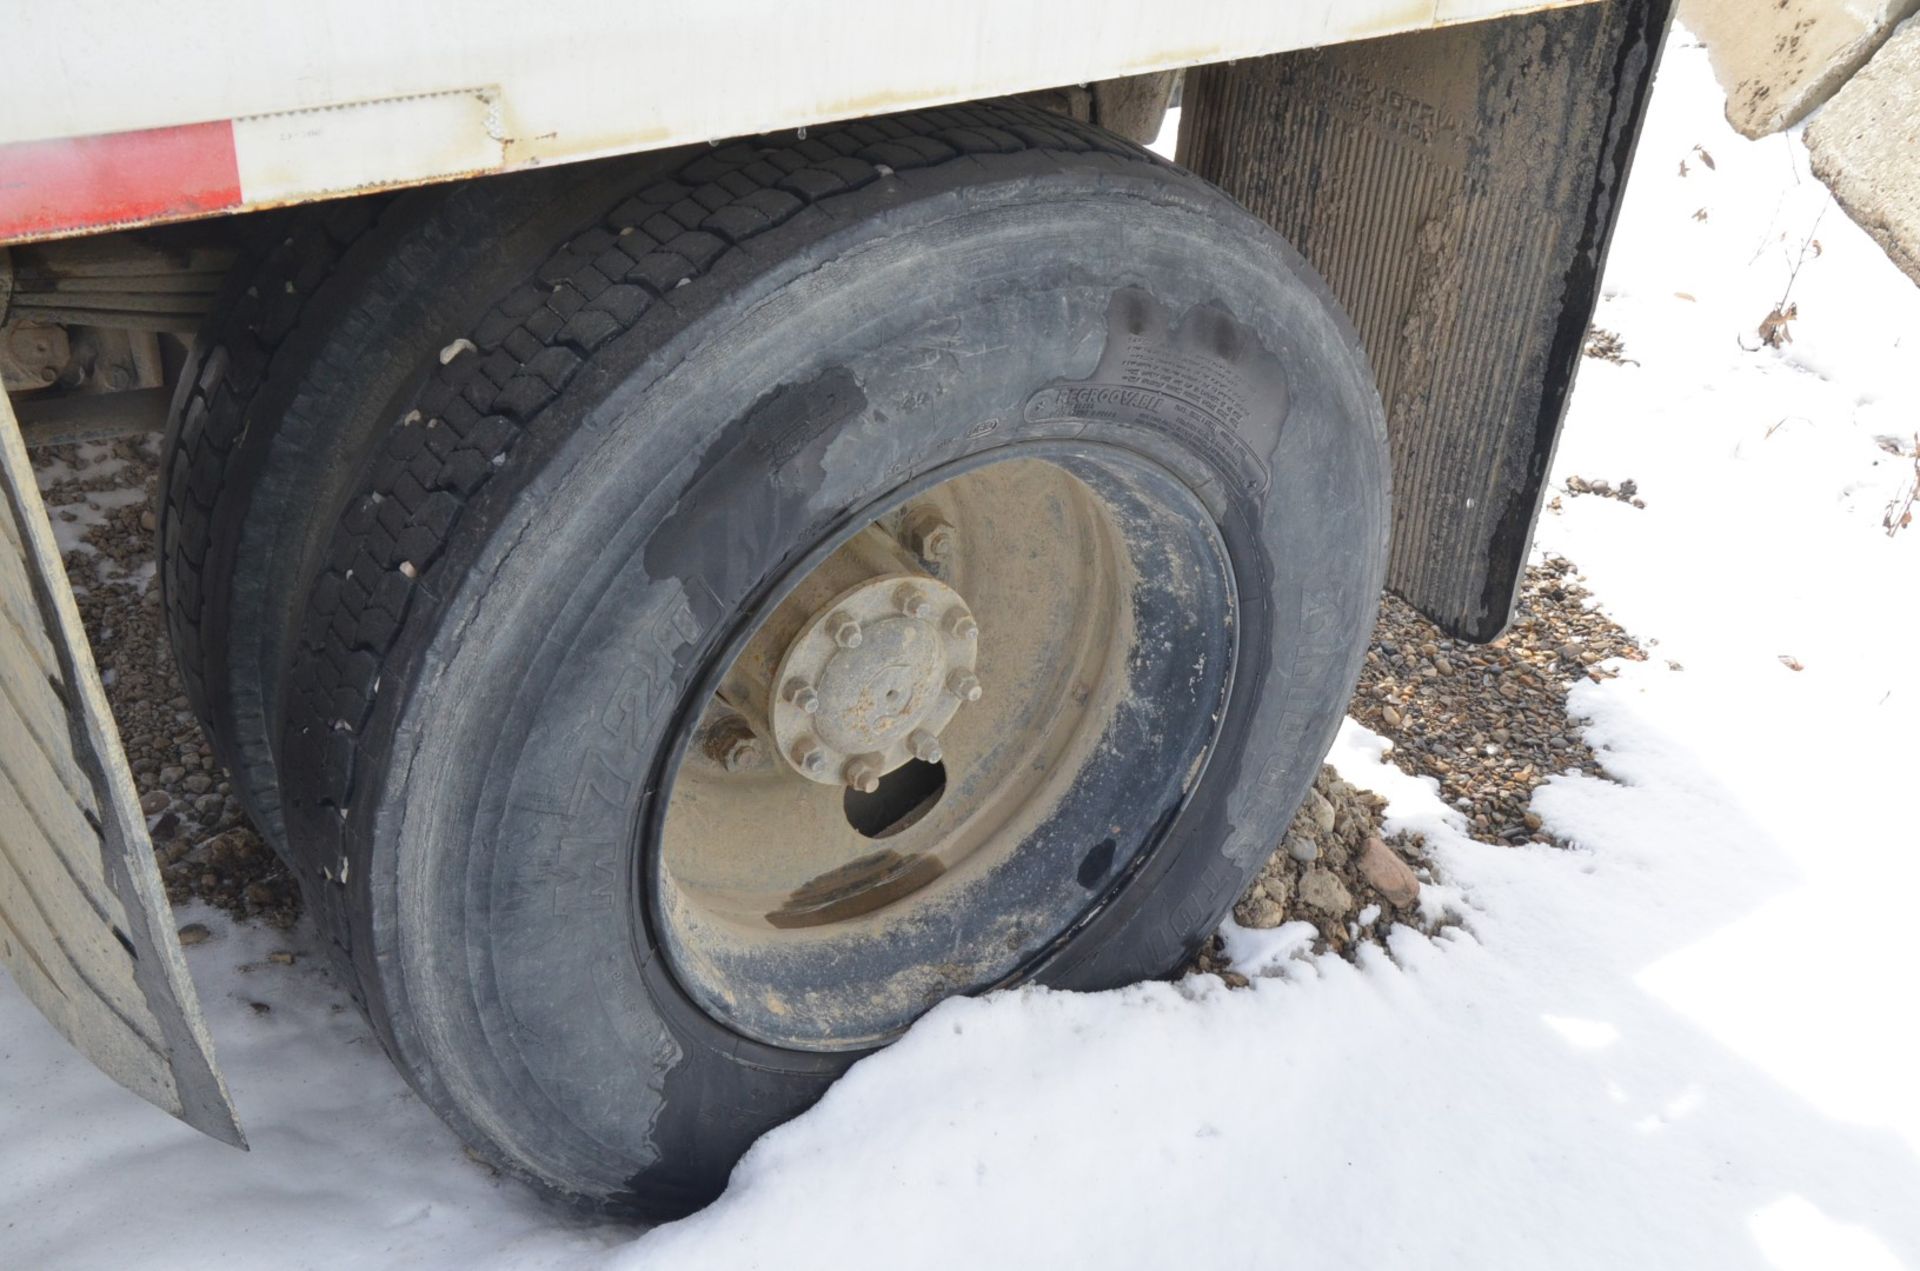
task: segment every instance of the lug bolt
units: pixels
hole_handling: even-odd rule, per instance
[[[705,748],[709,756],[732,774],[757,769],[765,765],[768,756],[764,744],[745,722],[737,717],[729,717],[716,724],[707,734]]]
[[[922,507],[911,512],[903,519],[903,529],[907,547],[923,558],[932,561],[944,560],[952,554],[957,542],[957,530],[936,512]]]
[[[982,685],[976,676],[967,671],[955,671],[949,676],[946,686],[948,691],[963,702],[977,702],[983,694]]]
[[[824,629],[830,638],[840,647],[850,649],[859,647],[864,639],[858,620],[843,612],[836,612],[827,619]]]
[[[881,774],[876,755],[864,755],[849,761],[844,771],[844,779],[848,786],[862,793],[873,793],[877,788]]]
[[[795,743],[791,752],[791,756],[796,766],[806,773],[816,775],[825,771],[827,764],[827,757],[823,749],[815,739],[809,736],[802,738]]]
[[[804,680],[797,678],[788,681],[784,691],[784,698],[791,705],[808,715],[815,714],[819,708],[819,697],[817,691]]]
[[[970,641],[977,639],[979,632],[978,624],[972,616],[964,611],[955,609],[949,616],[946,627],[948,634],[954,637]]]
[[[895,606],[902,614],[915,619],[925,619],[931,614],[931,605],[924,591],[910,583],[903,584],[895,590],[893,598]]]
[[[765,765],[766,757],[764,748],[758,738],[748,737],[736,741],[726,750],[723,762],[727,771],[735,773],[759,769]]]
[[[937,737],[927,729],[914,729],[907,740],[910,753],[918,760],[931,764],[940,762],[943,752]]]

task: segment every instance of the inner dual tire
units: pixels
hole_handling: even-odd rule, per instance
[[[713,1198],[744,1149],[942,997],[1024,982],[1096,990],[1169,973],[1204,939],[1270,852],[1330,743],[1358,671],[1384,568],[1387,480],[1380,405],[1353,333],[1295,253],[1205,183],[1107,134],[1019,105],[929,111],[655,157],[419,192],[367,208],[347,231],[288,235],[231,294],[256,294],[305,265],[298,312],[267,335],[237,302],[204,335],[169,438],[164,580],[177,650],[219,751],[286,857],[387,1049],[423,1097],[489,1161],[574,1203],[655,1219]],[[937,740],[863,790],[855,753],[807,775],[799,754],[838,736],[825,715],[799,745],[771,724],[784,685],[741,669],[799,652],[845,600],[845,570],[962,598],[976,621],[978,700],[946,702]],[[890,755],[940,717],[926,702],[955,691],[947,663],[840,658],[823,643],[809,665],[872,688],[857,720]],[[926,515],[952,532],[944,551],[923,550]],[[254,368],[243,386],[225,380],[243,344]]]

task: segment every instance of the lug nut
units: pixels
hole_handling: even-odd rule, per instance
[[[962,701],[969,703],[978,701],[983,693],[982,685],[976,676],[967,671],[956,671],[949,676],[946,684],[947,690]]]
[[[795,743],[790,753],[795,765],[804,772],[816,775],[825,771],[827,764],[827,756],[817,741],[811,737],[804,737]]]
[[[840,647],[850,649],[859,647],[864,639],[859,622],[844,612],[836,612],[827,619],[824,629],[830,638]]]
[[[910,583],[901,585],[895,592],[893,598],[895,606],[902,614],[915,619],[925,619],[931,614],[931,605],[924,591]]]
[[[844,771],[844,779],[848,786],[862,793],[873,793],[877,788],[881,774],[877,755],[864,755],[849,761]]]
[[[757,737],[748,737],[737,740],[726,749],[723,761],[726,770],[735,773],[759,769],[766,764],[766,753],[762,744]]]
[[[737,716],[727,716],[717,723],[707,733],[704,744],[707,755],[732,774],[764,767],[768,757],[764,744],[745,722]]]
[[[815,714],[819,708],[819,697],[817,691],[804,680],[796,678],[788,682],[784,691],[784,698],[791,705],[808,715]]]
[[[918,760],[931,764],[940,762],[943,752],[937,737],[927,729],[914,729],[907,739],[909,751]]]
[[[949,615],[946,628],[949,635],[966,640],[977,639],[979,632],[978,624],[972,616],[963,610],[956,609]]]
[[[957,531],[934,510],[923,508],[909,512],[903,520],[903,532],[907,547],[921,557],[931,561],[944,560],[952,554],[957,541]]]

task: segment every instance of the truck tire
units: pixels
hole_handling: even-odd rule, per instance
[[[169,636],[188,699],[253,821],[277,848],[283,841],[277,768],[279,679],[306,591],[389,407],[420,373],[402,350],[417,331],[470,326],[518,275],[504,272],[506,255],[538,249],[581,227],[582,205],[597,207],[649,159],[618,166],[605,164],[343,200],[248,219],[241,254],[196,340],[176,391],[162,448],[158,541],[159,577]]]
[[[277,759],[286,841],[313,912],[384,1044],[420,1095],[486,1160],[577,1206],[658,1220],[715,1197],[742,1151],[943,997],[1021,983],[1099,990],[1173,972],[1209,932],[1274,847],[1341,721],[1376,610],[1387,537],[1387,467],[1380,405],[1356,337],[1310,270],[1272,232],[1205,183],[1101,131],[1016,105],[976,105],[868,120],[665,156],[539,248],[493,243],[489,277],[514,276],[467,325],[367,315],[414,373],[378,407],[363,393],[334,427],[366,441],[284,654]],[[400,306],[401,296],[374,289],[356,303]]]
[[[263,450],[272,428],[248,429],[260,413],[277,422],[286,411],[285,389],[298,379],[285,368],[298,355],[284,349],[311,297],[337,266],[342,252],[373,222],[379,200],[351,200],[316,211],[269,215],[246,223],[250,236],[190,351],[172,402],[160,460],[163,487],[158,516],[158,577],[168,633],[186,695],[251,817],[277,839],[278,813],[265,734],[261,724],[259,660],[230,643],[236,556],[258,556],[259,534],[246,515],[255,488],[264,484],[248,461]],[[248,558],[242,571],[247,583],[277,585],[282,609],[298,581]],[[262,497],[258,510],[277,516],[310,511],[307,501]],[[268,605],[258,602],[241,606],[243,630]],[[252,409],[265,390],[266,410]]]

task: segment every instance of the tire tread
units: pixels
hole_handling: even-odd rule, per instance
[[[433,574],[468,505],[509,461],[523,434],[601,348],[728,254],[806,210],[894,173],[1022,153],[1102,154],[1121,164],[1171,168],[1150,152],[1095,128],[1016,102],[942,108],[815,129],[805,136],[737,141],[703,151],[623,198],[594,226],[561,245],[444,352],[409,410],[390,429],[331,540],[288,671],[286,745],[290,771],[303,773],[307,799],[338,812],[353,802],[364,737],[388,653],[433,589]],[[358,670],[349,683],[342,676],[349,663]]]

